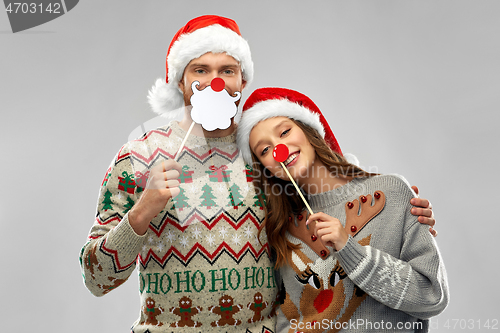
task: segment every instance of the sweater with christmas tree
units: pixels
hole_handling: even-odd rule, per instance
[[[275,307],[276,288],[272,264],[268,253],[269,247],[264,233],[258,240],[257,233],[265,214],[255,194],[250,169],[239,155],[234,134],[219,138],[206,138],[190,135],[178,160],[182,167],[180,191],[152,221],[146,234],[141,236],[134,232],[128,221],[128,212],[143,192],[150,168],[175,155],[186,133],[175,121],[167,126],[148,132],[139,139],[125,144],[117,154],[107,171],[100,189],[96,218],[80,256],[80,260],[84,282],[93,295],[102,296],[124,283],[137,266],[141,304],[140,316],[132,326],[132,332],[274,332],[275,317],[270,315]]]
[[[313,212],[322,212],[340,220],[349,235],[346,245],[338,252],[319,244],[313,233],[313,228],[305,228],[305,217],[291,225],[287,233],[288,240],[295,244],[300,244],[301,248],[290,253],[289,264],[279,270],[283,281],[286,298],[278,316],[277,332],[379,332],[386,331],[409,332],[427,332],[429,325],[429,318],[442,312],[448,304],[448,287],[446,273],[438,247],[427,226],[420,224],[415,216],[410,213],[411,206],[410,201],[414,193],[404,178],[392,175],[358,178],[339,188],[308,197]]]

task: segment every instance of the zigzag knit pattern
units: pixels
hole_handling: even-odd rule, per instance
[[[139,285],[141,296],[141,315],[133,325],[132,332],[192,332],[245,332],[272,332],[269,328],[274,329],[276,305],[276,288],[273,269],[269,256],[269,247],[264,233],[258,238],[257,233],[264,218],[263,208],[255,193],[252,181],[252,170],[240,157],[234,134],[223,138],[204,138],[190,135],[178,159],[182,167],[180,191],[151,222],[146,235],[140,236],[135,233],[128,222],[128,212],[140,197],[146,185],[150,169],[163,161],[174,157],[186,133],[174,122],[168,126],[151,131],[122,147],[106,172],[101,186],[96,217],[80,257],[85,286],[95,295],[106,294],[126,281],[134,269],[138,269]]]

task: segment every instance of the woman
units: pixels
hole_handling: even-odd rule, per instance
[[[418,222],[417,217],[412,215],[410,200],[416,195],[404,178],[396,175],[378,175],[366,172],[345,159],[332,132],[317,106],[307,96],[292,90],[277,88],[263,88],[255,91],[246,101],[238,130],[238,145],[245,160],[254,165],[254,182],[266,199],[267,217],[264,224],[268,240],[276,254],[276,262],[282,281],[282,303],[278,317],[277,332],[336,332],[340,330],[367,331],[395,330],[399,332],[428,331],[429,318],[443,312],[448,302],[448,289],[445,269],[436,243],[426,227]],[[308,201],[314,214],[307,217],[304,204],[281,166],[273,157],[273,148],[279,144],[285,144],[290,152],[284,163],[293,178],[308,195]]]

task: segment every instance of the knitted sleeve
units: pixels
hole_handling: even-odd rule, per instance
[[[350,236],[346,245],[336,254],[341,265],[352,281],[373,298],[391,308],[403,311],[415,317],[422,319],[427,319],[442,312],[448,304],[448,287],[446,273],[440,253],[436,243],[426,226],[420,224],[410,212],[411,206],[409,202],[412,196],[411,190],[403,185],[403,190],[400,196],[401,202],[394,206],[405,210],[398,216],[405,219],[405,227],[399,259],[371,246],[363,246],[358,243]]]
[[[144,236],[137,235],[128,222],[128,212],[138,198],[138,192],[142,189],[136,185],[134,171],[130,162],[128,148],[125,144],[116,156],[108,169],[101,185],[97,206],[97,213],[96,218],[88,236],[88,240],[82,249],[80,255],[80,264],[85,285],[94,296],[102,296],[124,283],[133,271],[135,267],[137,257],[143,243]]]

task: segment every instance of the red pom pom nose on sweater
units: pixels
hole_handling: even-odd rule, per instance
[[[322,290],[318,296],[316,298],[313,303],[313,305],[319,313],[323,312],[330,304],[333,298],[334,294],[332,290],[328,289],[324,290]]]

